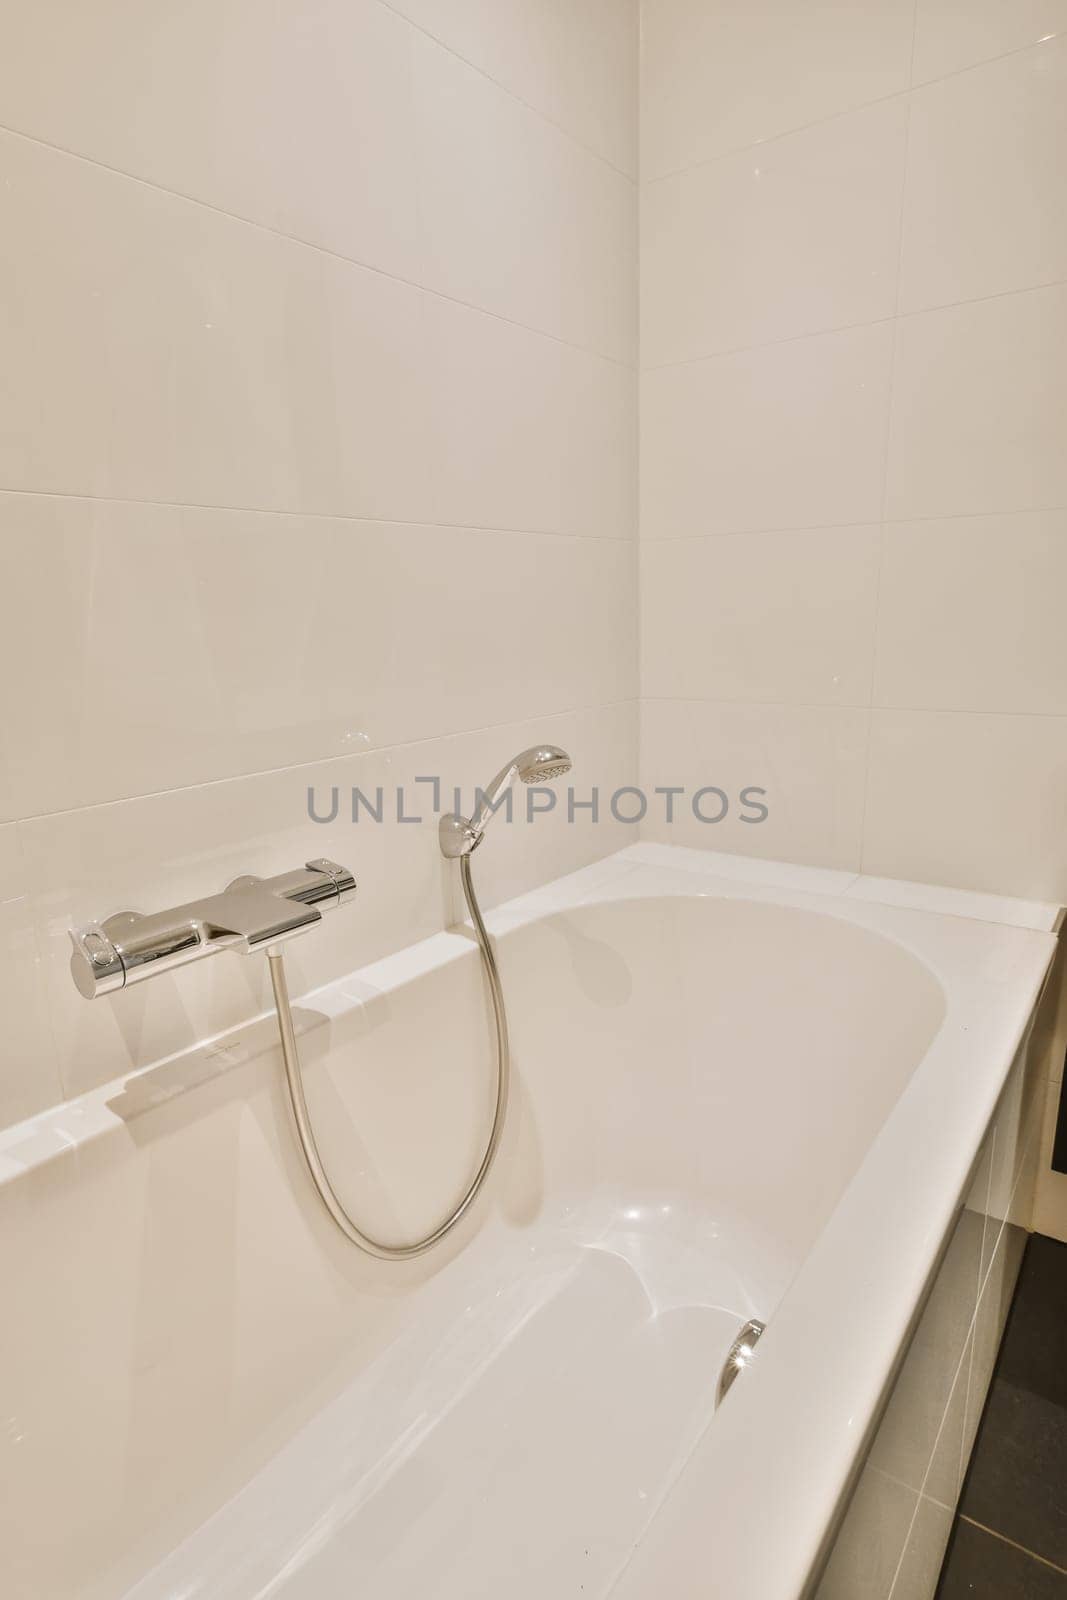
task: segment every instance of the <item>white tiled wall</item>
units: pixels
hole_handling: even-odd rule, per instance
[[[259,964],[229,959],[87,1006],[66,974],[71,922],[215,891],[240,872],[277,872],[326,852],[351,864],[362,884],[358,903],[294,949],[294,986],[324,979],[440,928],[455,910],[432,827],[350,825],[345,797],[436,773],[470,790],[534,737],[554,736],[574,751],[576,787],[634,781],[637,737],[636,363],[636,0],[547,5],[543,0],[324,0],[284,8],[227,0],[158,7],[112,0],[86,6],[7,6],[0,59],[0,552],[0,728],[0,1000],[10,1025],[0,1092],[2,1125],[249,1016],[265,999]],[[503,829],[478,864],[487,902],[618,847],[623,830],[556,817]],[[308,821],[307,788],[342,790],[342,818],[330,828]]]
[[[784,7],[766,0],[642,0],[641,335],[642,767],[645,783],[767,787],[768,822],[702,824],[683,806],[669,827],[660,808],[645,826],[651,836],[1004,893],[1067,901],[1067,20],[1065,0],[879,0]]]

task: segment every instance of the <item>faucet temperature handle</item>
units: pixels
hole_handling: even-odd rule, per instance
[[[88,1000],[124,988],[126,980],[126,970],[119,951],[103,929],[97,925],[89,925],[81,929],[69,930],[73,948],[70,963],[72,976],[79,992]]]

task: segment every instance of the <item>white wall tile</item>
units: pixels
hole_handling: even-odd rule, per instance
[[[269,14],[243,0],[191,4],[163,21],[114,0],[90,13],[18,18],[0,72],[0,179],[0,332],[7,380],[0,403],[0,531],[9,578],[0,600],[11,657],[32,663],[34,692],[8,671],[0,816],[14,816],[29,875],[18,880],[7,856],[9,967],[28,996],[39,946],[42,1007],[18,995],[34,1077],[0,1104],[2,1121],[146,1063],[262,1008],[263,973],[221,961],[100,1008],[81,1003],[67,973],[68,926],[127,904],[155,906],[217,889],[240,870],[271,872],[325,850],[358,856],[363,916],[328,924],[293,953],[294,990],[441,928],[460,908],[430,825],[349,837],[305,817],[308,773],[389,788],[431,771],[483,783],[515,747],[560,737],[585,781],[632,782],[636,772],[636,441],[634,184],[622,171],[636,128],[635,86],[614,70],[633,55],[635,5],[517,6],[490,31],[507,94],[387,4],[326,0]],[[612,851],[631,834],[564,813],[500,833],[481,874],[486,903]],[[470,192],[472,156],[489,150],[498,195]],[[613,60],[593,60],[597,10],[611,25]],[[525,59],[526,25],[543,22],[541,52]]]
[[[707,701],[649,701],[641,707],[641,781],[649,792],[649,813],[641,837],[666,842],[855,870],[859,864],[868,712],[843,708],[724,704]],[[692,795],[707,785],[724,790],[730,808],[721,822],[700,822],[693,813]],[[757,822],[741,820],[756,813],[740,805],[741,791],[750,786],[766,789],[767,819]],[[665,798],[650,793],[655,785],[684,785],[688,793],[677,799],[673,824],[665,823]],[[699,803],[705,816],[714,817],[722,810],[722,802],[711,795]]]
[[[1063,447],[1063,417],[1067,412],[1067,286],[1057,286],[917,315],[901,320],[893,399],[887,506],[893,519],[1034,509],[1067,505],[1067,452]]]
[[[912,97],[902,263],[901,308],[907,311],[1041,285],[1067,277],[1067,203],[1062,154],[1067,145],[1067,34],[921,89]]]
[[[0,121],[6,126],[232,213],[410,278],[418,274],[411,29],[376,0],[317,0],[299,7],[262,7],[253,0],[192,0],[165,13],[124,0],[104,0],[90,7],[32,6],[10,17],[0,67]]]
[[[33,882],[14,825],[0,826],[0,1001],[4,1017],[5,1038],[0,1083],[0,1126],[7,1126],[58,1102],[62,1097],[56,1054],[45,999],[34,914]]]
[[[1034,43],[1048,35],[1067,29],[1067,5],[1064,0],[918,0],[913,76],[916,83],[948,74]]]
[[[638,33],[638,0],[584,0],[577,6],[570,0],[387,0],[392,7],[618,167],[634,175],[637,164],[636,88]]]
[[[419,134],[419,203],[424,283],[451,296],[625,362],[636,360],[633,257],[636,249],[636,192],[633,182],[591,155],[457,57],[420,34],[414,44],[417,119]]]
[[[9,379],[0,402],[0,482],[5,487],[217,504],[425,517],[430,509],[422,475],[410,471],[428,441],[420,372],[419,291],[27,141],[0,135],[3,226],[20,247],[3,255],[2,333]]]
[[[423,393],[429,419],[430,443],[424,456],[412,438],[406,473],[428,488],[436,522],[632,538],[636,537],[637,378],[633,370],[459,305],[427,297],[422,307]]]
[[[889,525],[885,532],[885,553],[881,579],[875,702],[882,706],[1067,715],[1067,631],[1063,626],[1063,597],[1067,592],[1067,511]]]
[[[42,817],[18,825],[34,896],[27,909],[35,924],[42,962],[42,981],[65,1094],[70,1097],[259,1014],[270,1002],[265,960],[227,955],[90,1003],[80,998],[69,976],[69,927],[126,908],[155,909],[218,891],[242,872],[270,875],[324,854],[351,866],[360,887],[355,901],[289,947],[290,984],[295,996],[441,929],[461,914],[454,870],[440,856],[431,788],[415,778],[439,776],[443,809],[452,809],[452,785],[461,785],[464,806],[514,752],[544,738],[560,742],[574,757],[573,783],[582,798],[593,784],[610,793],[636,778],[635,704],[630,703],[558,714],[340,759]],[[635,831],[613,822],[605,806],[597,823],[584,810],[569,822],[565,785],[557,785],[553,812],[527,822],[522,789],[511,826],[501,817],[477,865],[479,895],[485,907],[620,848]],[[350,792],[355,785],[375,804],[381,786],[383,823],[374,823],[363,808],[353,824]],[[329,815],[334,785],[338,790],[338,818],[326,824],[309,820],[308,789],[313,787],[317,814]],[[422,819],[415,826],[397,822],[396,786],[405,788],[405,814]]]
[[[886,324],[813,337],[645,373],[642,382],[641,515],[643,537],[856,523],[876,520],[881,514],[892,331]]]
[[[0,594],[0,633],[33,677],[34,693],[10,676],[0,686],[8,761],[8,816],[25,816],[380,747],[635,696],[636,573],[633,547],[622,541],[303,518],[0,494],[0,538],[10,562],[10,578]],[[42,635],[40,606],[46,595],[50,626]],[[544,624],[553,621],[553,648],[545,648]]]
[[[877,709],[873,714],[863,865],[864,872],[1021,896],[1067,900],[1067,842],[1062,824],[1067,800],[1067,717],[1008,716]]]
[[[866,705],[870,691],[880,530],[868,526],[804,532],[769,533],[643,542],[641,578],[643,686],[647,697],[771,701],[801,704]]]
[[[743,6],[730,0],[649,0],[642,10],[642,175],[650,179],[904,90],[908,83],[913,7],[910,0],[859,0],[845,7],[818,0],[799,11],[776,0],[756,0]]]
[[[23,140],[0,137],[5,223],[24,248],[5,255],[3,331],[10,381],[1,400],[0,485],[16,489],[580,532],[629,533],[634,413],[632,378],[621,368],[374,273],[307,249]]]
[[[894,309],[907,106],[899,97],[645,185],[642,200],[642,364],[650,366],[888,317]]]

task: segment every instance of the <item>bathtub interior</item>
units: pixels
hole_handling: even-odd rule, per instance
[[[489,1197],[452,1245],[403,1267],[361,1259],[318,1211],[293,1146],[276,1060],[253,1037],[228,1044],[227,1072],[205,1076],[203,1059],[178,1061],[112,1096],[125,1125],[117,1139],[86,1144],[31,1184],[6,1186],[8,1271],[27,1287],[0,1333],[4,1371],[28,1376],[9,1407],[19,1446],[4,1450],[4,1536],[17,1561],[13,1594],[84,1600],[341,1596],[362,1583],[379,1598],[606,1593],[713,1411],[715,1382],[728,1345],[745,1317],[768,1319],[942,1022],[946,998],[936,978],[903,946],[828,914],[693,893],[580,905],[515,928],[499,942],[517,1067],[512,1115]],[[424,1230],[458,1192],[489,1127],[493,1070],[480,969],[473,949],[389,990],[352,979],[298,1007],[312,1116],[344,1200],[369,1227],[400,1238]]]

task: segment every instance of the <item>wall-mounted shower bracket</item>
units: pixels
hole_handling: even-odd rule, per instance
[[[80,994],[91,999],[123,988],[228,948],[249,953],[277,945],[321,921],[323,911],[347,902],[356,892],[356,881],[348,869],[324,858],[307,862],[304,868],[267,879],[245,876],[234,880],[223,893],[156,913],[120,912],[99,923],[71,930],[72,945],[71,972]]]

